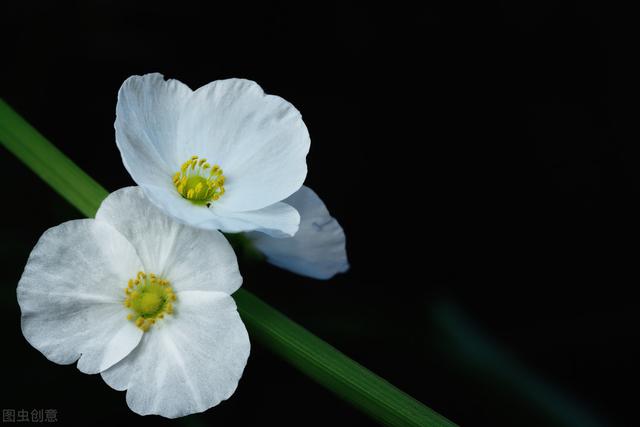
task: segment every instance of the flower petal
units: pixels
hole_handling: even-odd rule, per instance
[[[174,189],[168,189],[156,186],[147,185],[140,186],[149,200],[161,210],[178,221],[193,227],[211,230],[222,230],[221,224],[218,220],[207,207],[196,205],[184,198]]]
[[[210,208],[193,204],[180,196],[176,191],[152,186],[142,186],[145,195],[159,208],[180,222],[205,230],[219,230],[230,233],[234,233],[252,230],[258,230],[277,237],[290,237],[296,233],[300,219],[296,210],[287,204],[280,202],[255,211],[237,212],[226,211],[214,202]]]
[[[117,145],[121,153],[125,167],[135,181],[139,184],[146,183],[161,186],[173,187],[171,177],[176,171],[177,157],[177,125],[179,116],[186,102],[193,92],[189,87],[176,80],[165,80],[161,74],[155,73],[141,76],[131,76],[122,85],[118,94],[115,125]]]
[[[211,164],[218,163],[224,172],[226,193],[216,203],[228,211],[245,211],[261,209],[284,199],[300,188],[307,174],[306,158],[310,145],[309,134],[298,110],[282,98],[265,94],[258,84],[252,81],[239,79],[217,80],[196,90],[185,106],[178,125],[178,130],[180,158],[184,161],[194,155],[207,158]]]
[[[234,300],[224,293],[200,291],[185,291],[177,294],[176,314],[153,326],[145,335],[140,345],[126,358],[101,374],[106,383],[116,390],[127,390],[126,400],[132,410],[140,415],[155,414],[170,418],[174,418],[204,411],[229,398],[236,389],[250,353],[250,344],[247,332],[236,309]]]
[[[96,219],[110,224],[114,227],[131,242],[142,262],[145,271],[156,274],[170,281],[175,290],[201,290],[218,291],[231,294],[240,287],[242,281],[234,251],[222,234],[214,230],[202,230],[185,225],[166,215],[146,198],[141,187],[126,187],[110,194],[102,203],[96,215]],[[211,213],[205,212],[211,218]]]
[[[214,205],[210,210],[216,215],[218,221],[221,225],[220,229],[224,231],[233,233],[250,230],[257,230],[275,237],[290,237],[297,233],[300,221],[300,216],[297,210],[288,204],[279,202],[258,210],[241,212],[226,212],[221,208]]]
[[[317,194],[304,185],[300,190],[295,193],[285,201],[298,209],[301,219],[299,230],[294,237],[285,239],[274,238],[264,234],[255,232],[247,233],[247,237],[251,240],[257,249],[267,256],[267,261],[277,266],[299,274],[319,279],[328,279],[338,273],[347,271],[349,267],[347,259],[345,235],[342,228],[336,220],[332,217],[324,204]]]
[[[70,364],[78,360],[78,369],[86,373],[96,373],[108,368],[130,353],[140,340],[142,332],[126,319],[127,311],[123,306],[124,292],[128,280],[140,270],[141,264],[134,249],[120,233],[109,225],[92,220],[76,220],[67,222],[46,231],[32,251],[17,289],[17,295],[22,314],[22,331],[28,342],[55,363]]]

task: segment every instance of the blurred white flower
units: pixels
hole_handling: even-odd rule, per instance
[[[127,390],[126,399],[131,410],[143,415],[156,414],[173,418],[206,410],[233,395],[244,369],[250,350],[250,342],[231,295],[242,283],[234,252],[221,234],[214,231],[204,233],[178,223],[161,212],[146,199],[138,186],[115,191],[102,204],[95,219],[69,221],[46,231],[33,249],[17,289],[18,300],[22,313],[22,331],[28,342],[55,363],[70,364],[78,361],[78,370],[90,374],[101,373],[104,380],[114,389]]]
[[[341,226],[330,214],[324,203],[314,191],[305,186],[284,201],[298,210],[301,217],[299,230],[293,238],[274,238],[259,232],[250,232],[245,234],[257,250],[266,256],[267,261],[281,268],[306,276],[319,279],[328,279],[339,273],[347,271],[349,267],[346,251],[346,241],[344,232]]]
[[[116,141],[126,169],[155,205],[181,222],[201,228],[235,232],[258,230],[277,236],[293,236],[297,230],[300,219],[297,211],[282,201],[300,188],[307,174],[306,158],[310,145],[309,134],[298,110],[282,98],[265,94],[258,84],[249,80],[233,79],[214,81],[194,91],[177,80],[165,80],[160,73],[129,77],[119,90],[115,123]]]

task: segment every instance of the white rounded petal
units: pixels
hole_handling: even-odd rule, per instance
[[[117,145],[121,153],[125,167],[137,184],[149,184],[169,187],[173,187],[171,177],[177,170],[177,125],[179,116],[192,92],[190,88],[176,80],[165,80],[161,74],[155,73],[141,76],[131,76],[122,85],[118,94],[115,125]]]
[[[88,219],[67,222],[48,230],[44,233],[31,253],[17,289],[17,295],[22,314],[21,324],[23,333],[28,342],[55,363],[70,364],[78,360],[78,368],[84,373],[96,373],[108,368],[130,353],[140,340],[142,331],[126,319],[127,313],[123,303],[128,280],[142,267],[134,249],[125,238],[109,225]]]
[[[328,279],[338,273],[345,272],[349,267],[346,251],[346,239],[343,229],[336,220],[332,217],[324,204],[317,194],[304,185],[300,190],[285,201],[293,206],[299,211],[301,218],[299,230],[294,237],[284,239],[276,238],[260,233],[252,232],[246,234],[257,249],[267,257],[267,261],[281,268],[303,275],[319,279]]]
[[[218,164],[224,171],[226,193],[216,203],[228,211],[246,211],[260,209],[280,201],[297,191],[304,181],[307,172],[306,159],[310,144],[308,131],[298,110],[282,98],[265,94],[258,84],[252,81],[239,79],[215,81],[196,90],[189,99],[180,118],[178,129],[180,158],[184,161],[195,155],[206,158],[212,164]]]
[[[285,203],[279,202],[261,209],[253,211],[240,212],[226,211],[215,202],[209,207],[195,205],[182,197],[176,191],[152,186],[141,186],[145,194],[155,205],[178,221],[194,227],[206,230],[218,230],[229,233],[236,233],[245,231],[256,230],[278,237],[289,237],[296,234],[300,220],[299,215],[295,209]]]
[[[297,210],[288,204],[279,202],[258,210],[241,212],[226,212],[221,208],[214,206],[210,209],[213,213],[220,224],[220,229],[226,232],[234,233],[251,230],[257,230],[275,237],[290,237],[297,233],[300,221],[300,216]]]
[[[232,395],[238,384],[250,353],[250,344],[247,332],[231,297],[220,292],[184,291],[177,294],[175,314],[156,324],[145,334],[139,346],[126,358],[101,374],[106,383],[116,390],[127,390],[126,399],[129,406],[134,412],[142,415],[155,414],[170,418],[174,418],[204,411],[218,404]]]
[[[227,231],[220,217],[213,214],[212,210],[204,206],[195,205],[182,197],[173,189],[168,190],[164,188],[153,186],[143,185],[141,187],[146,195],[156,206],[179,222],[198,228],[206,230],[218,230]]]
[[[204,230],[188,226],[176,221],[164,213],[149,201],[140,187],[126,187],[110,194],[102,203],[96,215],[96,219],[109,223],[131,242],[141,260],[146,272],[154,273],[170,281],[172,286],[176,291],[185,290],[203,290],[218,291],[231,294],[240,287],[242,280],[234,251],[222,234],[214,230]]]

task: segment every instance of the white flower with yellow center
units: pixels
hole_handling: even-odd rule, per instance
[[[247,237],[255,249],[265,255],[267,261],[281,268],[306,276],[318,279],[328,279],[339,273],[347,271],[349,267],[346,250],[346,240],[344,232],[337,220],[331,216],[325,205],[317,194],[304,185],[301,189],[284,201],[297,209],[301,217],[299,230],[294,237],[286,238],[274,238],[263,233],[253,232],[245,233]]]
[[[261,231],[277,236],[293,236],[297,230],[300,219],[297,210],[282,201],[300,188],[307,174],[306,158],[310,145],[309,134],[298,110],[282,98],[265,94],[258,84],[249,80],[233,79],[214,81],[194,91],[177,80],[165,80],[160,73],[129,77],[120,88],[116,111],[116,141],[126,168],[132,177],[154,204],[181,222],[201,228],[222,230],[226,232]]]
[[[156,414],[172,418],[206,410],[233,395],[244,369],[250,350],[250,342],[231,295],[242,283],[234,252],[224,237],[216,231],[204,232],[178,223],[151,204],[137,186],[114,191],[102,204],[95,219],[69,221],[46,231],[32,251],[17,289],[18,300],[22,313],[22,330],[26,340],[53,362],[63,364],[77,363],[79,371],[90,374],[100,373],[107,384],[117,390],[127,390],[126,399],[130,408],[141,415]]]

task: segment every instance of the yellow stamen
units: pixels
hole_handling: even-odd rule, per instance
[[[135,279],[130,279],[125,288],[125,297],[123,305],[131,311],[127,314],[127,319],[134,322],[137,327],[146,333],[159,320],[173,313],[174,309],[173,305],[177,298],[170,285],[169,281],[160,277],[153,273],[138,272]]]
[[[172,180],[176,189],[181,196],[186,199],[197,205],[205,205],[209,206],[211,202],[219,199],[225,192],[224,185],[226,179],[220,166],[215,163],[212,167],[207,161],[207,159],[193,156],[183,164],[179,171],[172,176]]]

